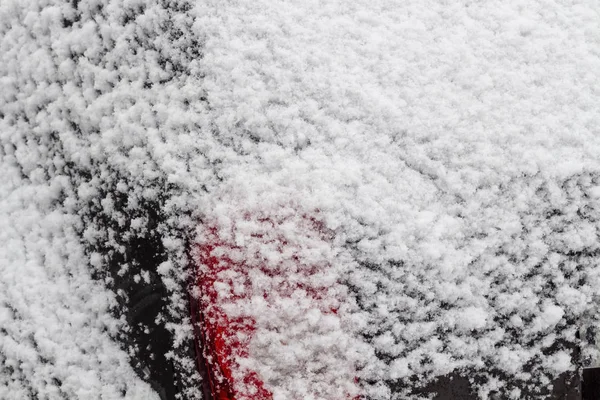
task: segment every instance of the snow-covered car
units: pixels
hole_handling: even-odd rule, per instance
[[[242,399],[307,400],[456,398],[491,399],[579,398],[598,399],[593,368],[598,361],[600,218],[600,34],[600,5],[590,1],[350,0],[1,0],[0,9],[0,399]]]

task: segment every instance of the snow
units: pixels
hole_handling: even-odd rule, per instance
[[[528,1],[491,2],[284,0],[174,2],[114,0],[69,3],[50,1],[9,1],[0,4],[0,159],[6,179],[1,183],[0,346],[0,398],[67,397],[145,398],[147,388],[127,365],[126,351],[112,341],[122,327],[111,312],[115,299],[105,283],[91,278],[108,267],[108,250],[119,253],[129,239],[154,229],[161,234],[167,258],[157,270],[170,293],[169,316],[177,347],[190,337],[185,284],[189,272],[186,243],[206,240],[205,226],[216,226],[234,256],[255,267],[264,261],[278,272],[279,279],[248,271],[253,287],[268,290],[282,279],[329,291],[338,311],[333,315],[307,294],[294,299],[274,296],[272,302],[232,303],[229,312],[249,314],[258,326],[245,367],[255,369],[276,398],[332,398],[327,394],[361,391],[375,399],[411,398],[412,393],[393,391],[416,375],[425,380],[463,368],[486,383],[478,391],[483,398],[493,390],[518,397],[518,381],[540,386],[572,365],[570,343],[582,345],[582,362],[592,362],[599,350],[575,333],[583,326],[598,331],[600,316],[597,311],[600,162],[597,103],[600,91],[599,10],[593,2]],[[187,399],[199,398],[191,359],[175,354],[179,368],[189,372]],[[304,221],[306,215],[317,220],[327,237],[311,234]],[[294,256],[318,269],[307,274],[294,271]],[[283,252],[269,237],[285,237]],[[224,297],[244,286],[221,287]],[[155,210],[161,217],[155,229],[151,224]],[[265,228],[264,220],[278,221]]]
[[[488,317],[486,311],[480,308],[474,307],[468,307],[461,310],[457,310],[455,317],[455,329],[465,331],[471,331],[485,328]]]
[[[219,186],[207,194],[209,205],[203,212],[218,225],[230,230],[247,210],[271,216],[289,207],[319,211],[319,217],[333,233],[331,269],[349,289],[358,306],[338,315],[361,334],[366,346],[353,343],[342,357],[355,362],[364,388],[373,398],[393,398],[381,383],[397,387],[396,380],[405,376],[432,376],[467,367],[489,384],[480,392],[483,397],[493,388],[511,393],[525,368],[530,375],[527,384],[542,385],[565,368],[550,368],[541,361],[570,351],[550,348],[552,343],[576,343],[575,332],[582,326],[595,326],[598,315],[593,302],[598,231],[596,195],[599,147],[593,103],[598,99],[599,36],[594,32],[598,19],[596,6],[581,2],[575,8],[558,2],[511,2],[493,3],[418,1],[403,2],[381,1],[254,1],[202,2],[197,5],[196,29],[205,35],[205,53],[202,61],[203,81],[219,141],[238,152],[222,159]],[[295,379],[282,374],[273,388],[295,387]],[[394,393],[395,398],[409,398],[410,393]],[[360,349],[356,360],[350,349]],[[500,374],[488,367],[498,365]],[[577,293],[567,301],[569,291]]]
[[[0,269],[0,399],[32,398],[48,399],[61,398],[95,399],[99,398],[116,399],[124,398],[141,399],[157,398],[148,385],[140,380],[129,366],[127,356],[113,340],[121,324],[109,312],[114,299],[99,283],[91,279],[83,247],[72,226],[78,224],[78,220],[51,205],[58,200],[53,186],[59,184],[58,179],[47,183],[33,183],[22,178],[9,157],[5,156],[2,161],[3,178],[0,190]]]
[[[126,347],[119,339],[128,328],[116,302],[123,292],[111,293],[110,258],[124,250],[128,240],[148,232],[149,219],[142,209],[146,201],[157,201],[159,180],[166,181],[165,171],[149,155],[158,136],[159,119],[168,114],[170,99],[186,95],[185,83],[173,75],[178,61],[193,69],[184,42],[193,38],[160,38],[172,34],[165,29],[189,25],[190,17],[170,22],[171,12],[157,2],[6,2],[0,6],[0,74],[2,78],[0,104],[0,159],[4,177],[0,191],[1,234],[0,297],[5,321],[0,332],[0,398],[63,398],[150,399],[159,397],[134,371],[129,362],[136,349]],[[167,286],[172,288],[171,327],[175,331],[172,356],[189,381],[183,395],[190,399],[199,397],[198,380],[190,356],[178,356],[177,347],[191,335],[191,328],[177,324],[188,310],[182,285],[185,275],[173,277],[171,269],[161,268]],[[165,235],[165,247],[172,252],[175,239]],[[171,50],[178,42],[184,51]],[[143,271],[137,281],[149,279]],[[128,266],[123,264],[119,273],[126,273]],[[156,152],[164,155],[169,145]]]

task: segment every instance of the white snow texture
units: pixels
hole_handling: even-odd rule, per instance
[[[477,391],[484,400],[495,390],[504,398],[544,398],[540,391],[558,375],[597,358],[599,353],[580,328],[597,331],[600,240],[600,4],[594,1],[288,0],[200,0],[196,1],[122,0],[2,0],[0,7],[0,158],[3,175],[0,201],[0,398],[150,398],[147,387],[127,364],[127,354],[112,341],[123,324],[110,312],[115,300],[103,281],[91,278],[107,264],[106,254],[87,251],[100,243],[118,248],[114,232],[91,214],[103,215],[135,236],[145,229],[144,220],[130,218],[137,205],[149,202],[160,205],[162,242],[170,254],[158,271],[169,291],[176,344],[191,336],[184,285],[188,272],[186,241],[207,241],[204,226],[218,227],[224,239],[244,250],[251,274],[259,263],[277,266],[276,278],[249,274],[254,286],[264,290],[283,278],[326,293],[339,312],[322,315],[324,306],[307,294],[266,304],[229,300],[227,312],[251,316],[258,324],[248,359],[239,363],[257,372],[275,399],[332,399],[341,394],[362,394],[373,399],[419,399],[409,384],[462,370],[479,379]],[[256,233],[265,220],[278,221],[270,234],[286,238],[288,253]],[[302,223],[308,217],[317,220],[328,238],[315,239]],[[297,259],[320,270],[308,276],[291,265]],[[117,206],[116,192],[128,197],[127,213]],[[180,368],[194,369],[192,359],[179,359]],[[190,389],[185,398],[199,398],[200,393]]]

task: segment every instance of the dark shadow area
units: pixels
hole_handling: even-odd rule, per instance
[[[124,242],[125,251],[121,253],[113,252],[109,264],[109,273],[114,282],[112,288],[118,295],[119,304],[127,320],[128,328],[121,338],[127,349],[130,350],[132,365],[139,376],[151,384],[163,400],[173,400],[178,392],[177,379],[172,361],[168,360],[166,354],[172,350],[173,336],[166,328],[167,291],[157,271],[158,266],[167,259],[158,230],[159,216],[154,205],[145,205],[139,212],[147,217],[148,224],[143,234]],[[122,268],[127,264],[127,269]]]
[[[422,394],[436,393],[434,400],[478,400],[478,396],[472,390],[468,378],[455,373],[441,377],[429,385],[423,390]]]
[[[189,371],[181,371],[167,355],[175,352],[179,355],[186,353],[190,359],[195,359],[193,339],[174,349],[174,333],[167,328],[167,323],[179,323],[168,312],[169,294],[157,269],[167,258],[159,227],[162,221],[160,202],[150,202],[138,199],[130,199],[127,193],[122,193],[108,186],[102,196],[110,195],[114,202],[114,211],[109,214],[92,205],[86,223],[101,228],[107,239],[99,241],[87,250],[102,254],[106,261],[106,269],[95,270],[95,278],[106,282],[109,289],[115,293],[118,305],[113,311],[117,319],[124,315],[127,327],[116,338],[129,355],[132,367],[141,378],[150,384],[163,400],[184,399],[187,386],[185,374]],[[131,227],[133,220],[144,220],[143,226]],[[118,220],[127,222],[122,224]],[[132,201],[135,207],[131,207]]]
[[[582,381],[581,385],[582,389],[582,400],[596,400],[600,399],[600,368],[584,368],[582,375]]]
[[[457,372],[444,376],[438,378],[423,388],[414,390],[412,394],[421,395],[433,395],[433,400],[479,400],[475,387],[470,382],[470,378],[468,370],[461,372]],[[520,398],[525,399],[566,400],[582,400],[580,388],[580,381],[578,373],[569,372],[561,374],[552,384],[552,390],[543,390],[535,393],[528,390],[523,390]],[[583,400],[598,400],[600,392],[600,368],[595,377],[594,386],[589,389],[595,394],[590,397],[583,397]],[[497,399],[501,399],[505,398],[501,394],[497,394]],[[479,379],[474,378],[475,382]]]
[[[165,313],[167,292],[158,275],[154,272],[162,260],[163,249],[159,239],[152,237],[137,238],[128,247],[125,255],[133,265],[130,272],[121,278],[111,267],[112,274],[115,279],[116,289],[121,290],[127,295],[123,297],[129,329],[126,335],[126,342],[135,349],[136,355],[132,359],[134,367],[139,375],[150,383],[163,400],[174,399],[177,392],[175,385],[175,379],[173,365],[165,355],[172,350],[172,334],[166,329],[164,320],[156,323],[160,313]],[[145,274],[146,279],[142,278],[136,283],[133,277]]]

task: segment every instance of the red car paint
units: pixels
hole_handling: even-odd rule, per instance
[[[272,394],[264,388],[263,384],[255,372],[248,372],[241,379],[247,388],[246,393],[239,393],[236,389],[239,377],[235,374],[237,367],[236,359],[248,356],[248,345],[254,331],[254,322],[250,317],[231,319],[219,305],[215,283],[219,281],[218,275],[220,271],[244,269],[244,265],[233,261],[226,255],[218,257],[213,254],[213,250],[219,245],[223,245],[215,234],[215,243],[197,247],[197,262],[205,267],[204,273],[198,274],[195,283],[200,292],[195,314],[200,326],[196,331],[196,340],[201,346],[203,358],[200,362],[207,373],[207,378],[210,392],[214,400],[262,399],[266,400],[272,398]]]
[[[197,360],[200,366],[205,372],[206,389],[214,400],[267,400],[273,397],[256,372],[242,370],[236,360],[247,357],[249,344],[255,331],[255,321],[250,317],[230,318],[219,302],[219,296],[215,283],[233,283],[226,278],[229,272],[236,274],[247,274],[249,268],[244,261],[236,260],[229,256],[233,252],[244,254],[245,249],[228,243],[220,237],[217,228],[211,227],[205,232],[208,239],[196,245],[194,256],[196,274],[193,284],[197,291],[196,296],[192,296],[192,314],[195,325],[195,332],[197,347],[197,354],[203,355]],[[322,225],[313,218],[302,217],[302,223],[313,237],[317,236],[322,240],[327,238]],[[302,287],[309,295],[317,300],[322,299],[325,294],[310,287],[306,287],[301,283],[295,283],[296,287]],[[304,266],[303,272],[307,277],[316,271],[318,267]],[[228,300],[243,300],[244,296],[230,291]],[[263,273],[273,276],[273,268],[263,265],[259,267]],[[287,246],[286,239],[276,238],[280,252]],[[276,289],[281,295],[287,293],[291,288],[285,285]],[[276,224],[269,218],[259,220],[260,223]],[[337,313],[336,308],[330,308],[324,312]],[[261,240],[262,235],[253,235],[257,240]],[[264,292],[264,298],[268,298],[269,294]]]

